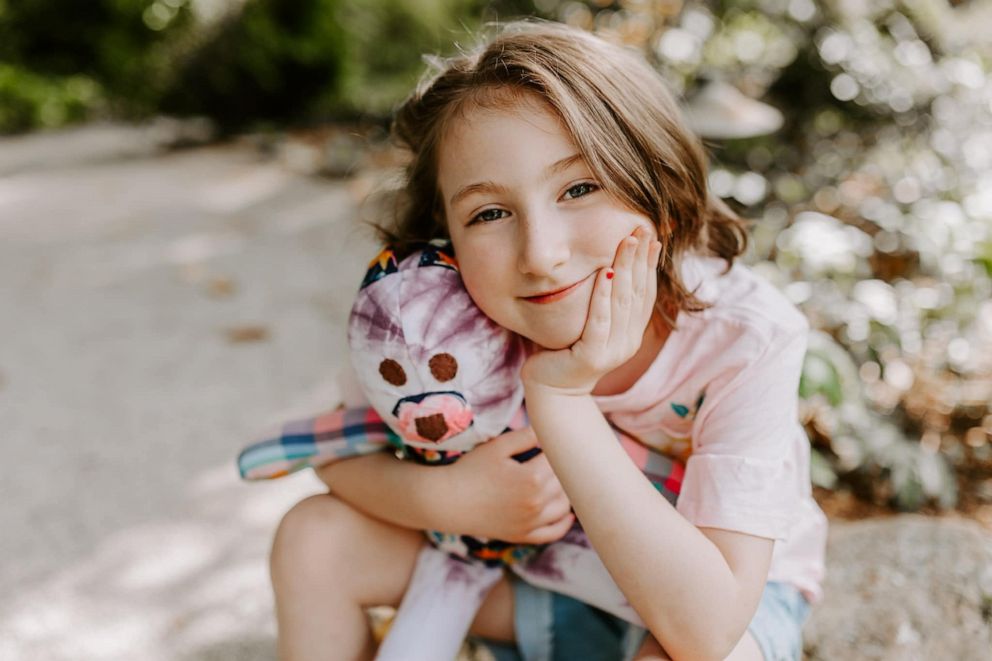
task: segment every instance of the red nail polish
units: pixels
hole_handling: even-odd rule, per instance
[[[613,278],[615,274],[613,270],[612,269],[608,269],[606,273],[606,279],[610,280],[613,279]]]

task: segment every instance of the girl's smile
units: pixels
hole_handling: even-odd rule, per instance
[[[564,287],[560,289],[530,296],[523,297],[526,301],[537,304],[546,304],[555,302],[564,298],[578,289],[580,285],[592,279],[595,274],[591,274],[584,279]]]
[[[638,227],[647,227],[652,238],[658,235],[650,218],[623,205],[602,189],[571,137],[551,109],[534,96],[506,91],[501,106],[470,106],[453,119],[439,146],[438,179],[447,225],[467,290],[482,310],[496,322],[548,349],[561,349],[573,345],[581,335],[587,317],[596,274],[613,263],[619,243]]]

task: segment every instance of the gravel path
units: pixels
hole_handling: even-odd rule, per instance
[[[339,401],[333,377],[343,358],[343,321],[365,262],[375,250],[369,234],[356,220],[356,206],[346,186],[299,175],[246,142],[165,153],[149,130],[107,126],[0,141],[0,411],[2,452],[8,466],[0,486],[6,506],[0,512],[0,593],[7,596],[0,610],[0,659],[74,659],[273,659],[274,635],[265,559],[274,524],[293,501],[319,488],[309,474],[258,486],[238,482],[234,459],[241,445],[280,419],[324,410]]]

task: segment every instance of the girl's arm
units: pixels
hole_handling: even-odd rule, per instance
[[[442,466],[427,466],[397,459],[387,452],[340,461],[314,470],[316,474],[341,500],[373,517],[407,528],[437,530],[532,544],[547,543],[562,538],[574,521],[568,499],[543,453],[521,464],[511,457],[536,445],[535,433],[528,428],[506,433],[480,445],[453,464]]]
[[[651,486],[618,443],[591,396],[567,395],[528,387],[527,398],[531,422],[589,538],[619,587],[672,659],[724,659],[742,637],[756,609],[766,579],[773,544],[772,540],[724,530],[696,528]]]
[[[598,379],[633,357],[643,340],[644,330],[653,311],[656,287],[654,274],[661,246],[641,230],[620,243],[614,265],[615,278],[611,281],[604,270],[597,279],[583,336],[568,350],[538,353],[529,358],[522,373],[530,421],[592,544],[629,601],[673,659],[724,659],[741,639],[755,611],[767,576],[774,541],[734,532],[694,527],[649,485],[618,443],[590,394]]]

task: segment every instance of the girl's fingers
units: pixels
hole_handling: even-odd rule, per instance
[[[563,537],[571,528],[575,520],[575,516],[570,513],[554,523],[536,528],[526,535],[526,539],[522,540],[522,543],[537,544],[544,544],[557,541]]]
[[[633,301],[632,290],[633,269],[635,264],[635,257],[638,246],[638,240],[636,236],[627,236],[619,244],[614,263],[616,274],[612,295],[611,326],[610,331],[611,339],[617,339],[625,337],[628,326]]]
[[[662,247],[660,242],[656,240],[651,240],[648,248],[647,265],[647,269],[645,275],[645,288],[643,302],[645,313],[649,319],[654,310],[657,296],[658,272],[658,267]]]
[[[641,309],[646,292],[647,275],[650,268],[649,259],[651,247],[654,242],[649,232],[643,229],[639,229],[635,236],[638,242],[632,265],[632,293],[634,309]]]
[[[612,318],[611,309],[611,301],[616,273],[615,269],[605,268],[597,273],[587,318],[581,339],[593,351],[597,351],[603,348],[609,339]]]
[[[660,245],[645,228],[639,228],[630,236],[624,238],[618,245],[612,268],[603,269],[597,274],[586,322],[581,338],[581,352],[594,364],[604,361],[609,362],[619,356],[626,356],[631,346],[639,346],[645,325],[652,314],[656,292],[656,267],[660,253]],[[633,331],[637,337],[628,337]]]
[[[535,526],[548,525],[559,521],[563,518],[569,516],[571,509],[571,504],[563,494],[560,498],[555,498],[545,506]]]

